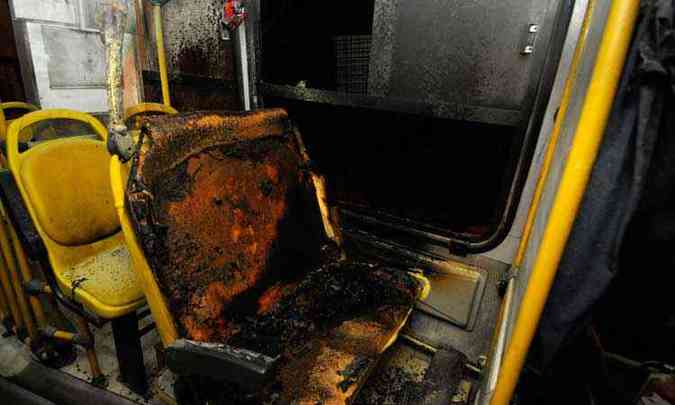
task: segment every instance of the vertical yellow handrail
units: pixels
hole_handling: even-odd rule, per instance
[[[6,118],[4,112],[4,111],[0,106],[0,139],[6,139],[6,135],[7,127]]]
[[[532,274],[519,310],[511,341],[505,355],[492,400],[490,405],[507,405],[512,397],[540,318],[566,244],[588,183],[594,162],[602,140],[625,61],[639,9],[639,2],[635,0],[613,0],[588,90],[585,98],[579,122],[554,203],[544,233],[533,268]]]
[[[9,276],[9,280],[12,285],[23,321],[29,336],[32,340],[37,338],[37,331],[23,286],[23,282],[18,270],[13,251],[11,242],[9,238],[8,231],[9,224],[4,211],[0,206],[0,249],[5,260],[6,270]]]
[[[10,313],[16,330],[22,329],[24,326],[23,318],[19,308],[19,306],[14,293],[7,269],[6,259],[0,253],[0,286],[3,290],[4,296],[7,300],[7,304],[9,307]]]
[[[8,230],[10,234],[10,240],[14,249],[14,252],[21,275],[25,284],[33,279],[31,268],[22,245],[15,230],[11,224],[8,224]],[[44,327],[47,323],[45,312],[39,297],[32,295],[28,296],[29,303],[33,311],[38,327]]]
[[[561,98],[561,102],[554,125],[549,142],[546,149],[540,173],[535,188],[531,204],[528,211],[526,222],[523,230],[523,234],[514,260],[513,265],[517,267],[521,266],[528,246],[538,210],[546,184],[547,178],[552,164],[559,138],[565,118],[569,109],[570,103],[575,85],[580,63],[587,39],[591,21],[595,8],[596,0],[589,0],[580,32],[579,36],[570,67],[570,69]]]
[[[158,64],[160,75],[163,103],[169,107],[171,104],[169,88],[168,74],[165,50],[164,38],[162,22],[161,7],[160,5],[153,5],[153,16],[157,50]]]
[[[138,277],[155,321],[158,333],[163,344],[166,347],[173,343],[179,336],[173,318],[155,277],[149,266],[134,232],[133,227],[125,207],[125,192],[127,181],[127,171],[117,156],[112,156],[110,163],[110,174],[114,203],[120,222],[127,246],[131,255],[135,273]]]
[[[527,250],[537,214],[555,154],[563,124],[571,101],[581,60],[588,36],[591,20],[597,0],[589,0],[585,12],[584,17],[563,89],[560,105],[546,148],[530,205],[528,209],[526,221],[516,255],[510,267],[515,276],[522,265],[525,254]],[[493,338],[492,349],[490,357],[490,373],[488,385],[488,392],[492,392],[496,384],[497,373],[501,366],[501,358],[505,343],[508,316],[513,300],[513,296],[515,292],[514,279],[509,279],[497,320],[497,330]]]
[[[4,321],[5,319],[10,318],[11,320],[10,309],[6,300],[4,291],[1,287],[0,290],[0,321]]]

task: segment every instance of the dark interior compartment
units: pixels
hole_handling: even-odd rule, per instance
[[[498,222],[501,215],[503,196],[513,174],[511,159],[516,154],[517,134],[516,128],[425,117],[415,115],[287,100],[266,98],[266,106],[284,106],[299,127],[315,163],[328,180],[333,198],[342,205],[358,211],[377,212],[379,217],[392,216],[411,220],[421,227],[443,234],[451,232],[483,236]]]
[[[329,4],[320,1],[291,0],[287,1],[263,1],[262,14],[265,23],[262,29],[262,39],[264,43],[262,58],[265,62],[261,78],[264,82],[294,86],[301,82],[308,88],[345,91],[365,94],[367,89],[368,68],[374,1],[351,1]]]
[[[383,228],[449,247],[456,254],[484,252],[497,246],[509,232],[529,165],[555,68],[571,3],[529,0],[477,1],[464,5],[434,1],[372,0],[331,3],[302,0],[256,0],[254,34],[257,106],[287,108],[303,134],[316,164],[329,180],[335,201],[357,213],[356,222],[386,224]]]

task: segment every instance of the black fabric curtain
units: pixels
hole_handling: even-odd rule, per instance
[[[675,251],[675,210],[673,206],[675,183],[675,59],[674,0],[643,1],[639,19],[603,142],[578,216],[576,220],[528,358],[528,365],[531,370],[544,372],[561,349],[588,326],[595,305],[606,291],[619,272],[628,271],[620,266],[622,253],[627,235],[631,233],[631,223],[638,217],[649,217],[639,231],[651,239],[658,238],[661,247],[669,245]]]

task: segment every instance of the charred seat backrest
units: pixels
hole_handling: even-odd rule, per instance
[[[279,280],[294,280],[319,260],[324,236],[314,190],[284,111],[275,109],[246,113],[222,113],[208,112],[145,118],[142,124],[142,147],[133,161],[127,193],[130,212],[136,232],[145,254],[183,334],[190,339],[206,341],[223,334],[228,325],[222,314],[232,305],[241,305],[242,309],[256,310],[247,297],[254,296]]]

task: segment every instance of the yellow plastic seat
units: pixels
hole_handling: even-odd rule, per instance
[[[70,110],[44,110],[30,113],[13,122],[9,129],[7,143],[8,163],[37,230],[46,248],[49,262],[59,288],[69,297],[103,319],[113,319],[133,312],[144,304],[143,292],[132,268],[130,258],[113,204],[113,200],[109,180],[109,157],[105,144],[107,131],[97,119],[90,115]],[[52,119],[70,119],[89,124],[102,140],[97,140],[85,137],[75,137],[42,142],[22,153],[18,149],[19,135],[23,129],[37,122]]]
[[[6,132],[9,127],[16,119],[7,119],[5,111],[10,110],[19,110],[24,111],[24,114],[38,110],[38,107],[28,103],[22,102],[5,102],[0,104],[0,139],[5,140],[6,138],[7,132]],[[30,137],[29,133],[24,133],[21,137]],[[25,139],[20,139],[20,141],[25,141]]]

